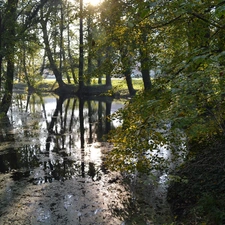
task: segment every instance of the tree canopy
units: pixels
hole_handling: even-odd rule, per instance
[[[143,67],[158,69],[159,73],[155,75],[150,89],[141,93],[126,105],[125,109],[117,113],[116,117],[123,121],[123,125],[116,130],[111,137],[115,147],[109,158],[110,164],[114,168],[128,171],[141,170],[148,171],[159,167],[168,168],[168,161],[163,157],[158,157],[163,146],[169,149],[178,156],[184,148],[188,149],[191,142],[199,143],[211,140],[212,138],[224,136],[224,25],[223,27],[225,3],[221,1],[145,1],[141,3],[137,1],[131,1],[135,7],[130,15],[126,17],[130,40],[133,39]]]
[[[109,139],[113,144],[113,149],[108,156],[108,166],[112,169],[129,172],[139,172],[150,173],[154,171],[169,171],[173,170],[180,158],[190,161],[195,155],[197,151],[203,151],[207,144],[213,142],[213,149],[218,140],[222,147],[218,151],[224,146],[225,120],[225,1],[221,0],[113,0],[102,0],[100,5],[93,6],[82,0],[78,1],[60,0],[43,0],[39,1],[29,0],[0,0],[0,113],[7,114],[11,104],[13,92],[13,84],[16,80],[28,83],[29,90],[33,90],[37,82],[42,79],[45,73],[52,71],[61,90],[61,94],[69,90],[75,95],[82,86],[80,93],[92,94],[103,92],[99,85],[90,88],[91,78],[98,78],[98,84],[102,82],[101,78],[106,77],[105,91],[112,87],[110,78],[116,72],[126,79],[127,84],[131,98],[122,110],[118,111],[112,118],[122,121],[121,125],[110,133]],[[132,69],[138,65],[142,74],[143,90],[137,93],[132,84]],[[200,144],[203,148],[197,148]]]
[[[143,93],[139,93],[118,115],[123,121],[123,126],[117,129],[120,138],[113,138],[117,154],[125,156],[130,159],[139,158],[138,163],[131,165],[136,169],[142,160],[145,168],[151,168],[147,157],[143,155],[157,145],[165,146],[179,153],[180,136],[186,139],[199,142],[217,135],[224,135],[224,24],[225,5],[224,1],[193,1],[170,1],[106,0],[97,6],[62,0],[57,1],[45,0],[38,2],[9,0],[0,2],[0,18],[1,26],[0,41],[1,49],[0,53],[1,91],[2,89],[0,110],[6,113],[9,107],[14,78],[23,79],[31,86],[37,82],[37,78],[41,79],[44,69],[52,70],[60,87],[73,83],[72,88],[79,83],[89,84],[92,77],[100,78],[105,75],[107,84],[111,86],[110,77],[113,73],[114,68],[119,65],[120,71],[126,79],[130,94],[134,95],[136,91],[132,87],[131,73],[134,66],[139,62],[144,86]],[[83,42],[79,43],[79,30],[81,23],[81,17],[83,26]],[[84,62],[79,55],[79,49],[83,51]],[[125,165],[123,156],[120,161],[120,166]],[[154,71],[155,76],[150,76],[150,71]],[[154,144],[149,140],[154,139]],[[83,9],[79,9],[82,4]],[[84,68],[80,63],[84,63]]]

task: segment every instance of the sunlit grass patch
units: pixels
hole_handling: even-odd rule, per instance
[[[42,79],[44,80],[37,81],[34,86],[36,88],[43,91],[50,91],[55,89],[58,88],[58,84],[53,78],[52,80],[48,79]],[[122,95],[129,94],[127,86],[126,80],[122,78],[113,78],[112,81],[113,92],[118,92]],[[138,91],[143,89],[143,83],[142,79],[133,79],[132,81],[134,89]],[[15,81],[14,84],[18,87],[22,86],[25,88],[28,86],[23,82],[21,82]],[[98,83],[98,79],[96,78],[97,79],[92,79],[92,84],[97,85]],[[105,84],[105,78],[102,79],[102,84]]]
[[[118,89],[124,90],[122,89],[127,89],[127,84],[125,79],[112,79],[112,86],[114,87],[118,87]],[[143,87],[143,83],[142,79],[133,79],[132,82],[133,86],[135,90],[141,90]]]

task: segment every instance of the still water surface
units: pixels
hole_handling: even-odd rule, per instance
[[[51,96],[16,94],[10,111],[7,118],[2,119],[0,127],[0,224],[79,224],[83,225],[90,224],[161,224],[169,221],[169,209],[165,200],[166,194],[166,187],[148,177],[126,176],[114,172],[108,171],[104,164],[104,158],[111,147],[105,140],[105,136],[110,130],[119,125],[116,121],[112,122],[107,118],[118,109],[123,107],[123,103],[114,101],[108,97],[96,100],[89,100],[74,98],[65,99],[61,97]]]

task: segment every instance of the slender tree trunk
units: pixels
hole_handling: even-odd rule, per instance
[[[146,90],[150,90],[152,85],[151,83],[149,71],[151,70],[149,68],[145,68],[145,67],[141,69],[143,82],[144,84],[144,89]]]
[[[149,62],[148,52],[144,51],[146,50],[141,49],[140,54],[141,52],[141,67],[142,77],[144,85],[144,89],[146,90],[150,90],[152,85],[151,83],[150,74],[150,69],[148,64]]]
[[[68,64],[66,62],[66,58],[64,48],[63,50],[63,54],[62,52],[63,56],[63,60],[64,62],[63,66],[63,70],[65,73],[68,83],[71,84],[71,79],[68,72],[68,65],[67,67]]]
[[[14,60],[12,59],[7,59],[7,71],[6,76],[7,76],[5,84],[5,92],[2,100],[0,106],[0,112],[7,114],[8,111],[10,107],[12,99],[13,82],[14,72]]]
[[[108,62],[108,67],[106,77],[106,86],[112,86],[111,79],[111,75],[110,75],[113,69],[111,62],[110,55],[111,48],[109,47],[107,47],[106,52],[106,58]]]
[[[91,80],[92,66],[92,40],[93,42],[92,38],[92,34],[91,17],[92,9],[90,5],[89,4],[88,11],[87,27],[88,39],[88,66],[87,64],[88,68],[88,76],[87,83],[90,84],[91,84]]]
[[[44,50],[44,54],[42,63],[40,71],[40,74],[43,75],[45,67],[46,62],[45,64],[46,56],[46,50]]]
[[[4,95],[0,104],[0,113],[3,112],[1,113],[7,114],[8,111],[10,107],[12,99],[13,86],[14,72],[14,55],[15,49],[14,51],[15,43],[15,38],[16,12],[17,8],[18,0],[8,0],[8,3],[6,11],[5,20],[5,28],[4,32],[6,32],[6,36],[9,38],[5,41],[6,50],[6,54],[7,70],[5,86]]]
[[[0,49],[4,49],[2,47],[2,35],[3,31],[2,22],[2,13],[0,10]],[[2,63],[3,55],[1,51],[0,52],[0,90],[1,92],[2,82]]]
[[[133,85],[131,75],[131,71],[129,70],[124,72],[125,76],[125,77],[128,89],[130,95],[133,96],[136,94],[136,91],[133,87]]]
[[[97,61],[97,67],[100,68],[101,64],[101,58],[98,58]],[[100,74],[98,77],[98,84],[102,84],[102,77]]]
[[[149,49],[146,48],[145,43],[147,43],[147,31],[145,29],[141,31],[143,32],[142,33],[141,38],[142,44],[140,48],[140,54],[141,58],[140,60],[141,64],[142,80],[143,78],[144,88],[146,90],[150,90],[152,85],[151,83],[150,74],[150,69],[149,60],[150,62],[149,55]]]
[[[41,21],[42,29],[44,42],[45,46],[46,53],[48,57],[50,64],[50,65],[52,69],[54,74],[55,74],[56,80],[59,86],[59,88],[63,88],[65,85],[65,84],[62,78],[61,74],[56,65],[51,50],[48,38],[46,20],[45,22],[42,16]]]
[[[64,19],[63,14],[62,1],[60,4],[60,26],[59,24],[60,30],[60,63],[59,68],[60,74],[62,77],[63,73],[63,23]]]
[[[80,0],[80,29],[79,34],[80,32],[79,47],[79,90],[81,93],[84,86],[83,74],[84,66],[84,58],[83,41],[83,0]]]
[[[131,76],[131,61],[130,56],[127,49],[127,46],[124,47],[124,48],[120,50],[121,55],[121,59],[123,68],[126,81],[129,93],[131,96],[135,95],[136,91],[133,87]]]
[[[29,76],[27,71],[26,58],[26,50],[24,45],[23,47],[23,53],[22,60],[23,70],[25,75],[25,79],[27,83],[29,92],[34,90],[33,89],[33,88],[31,83],[29,79]]]
[[[69,58],[70,66],[71,71],[74,82],[76,85],[78,82],[78,81],[74,71],[75,67],[74,59],[73,58],[71,53],[70,40],[70,27],[68,23],[67,27],[68,41],[67,39],[68,45],[67,44],[68,48],[67,46],[68,50],[68,54]]]
[[[61,15],[60,22],[60,72],[63,77],[63,73],[65,72],[67,79],[68,83],[71,83],[70,78],[68,74],[68,71],[66,67],[66,61],[64,45],[63,33],[64,27],[64,19],[63,8],[63,4],[61,1],[61,7],[60,11]]]
[[[111,78],[110,74],[107,74],[106,77],[106,86],[112,86]]]

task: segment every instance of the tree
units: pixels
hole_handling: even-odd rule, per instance
[[[115,147],[109,157],[109,164],[112,168],[130,171],[139,171],[150,172],[154,169],[169,170],[172,162],[176,160],[184,151],[183,145],[192,154],[191,146],[193,142],[200,143],[220,137],[224,137],[224,105],[224,85],[224,74],[223,76],[224,67],[223,63],[224,55],[223,45],[221,45],[221,35],[225,29],[222,27],[224,11],[224,2],[214,1],[195,2],[195,1],[184,2],[176,1],[168,2],[145,2],[139,5],[135,10],[140,12],[140,16],[131,21],[136,30],[148,28],[151,32],[151,36],[144,31],[144,38],[152,37],[145,39],[145,45],[141,44],[141,48],[147,51],[139,57],[146,59],[148,64],[151,58],[155,60],[155,65],[160,65],[161,74],[155,78],[151,89],[139,95],[121,111],[117,115],[123,122],[122,126],[112,133],[111,139]],[[160,156],[162,147],[170,150],[173,154],[173,158],[167,158]],[[150,4],[146,11],[140,10],[142,6],[146,6]],[[151,52],[147,50],[151,46]]]
[[[49,62],[54,74],[55,74],[56,80],[59,85],[60,88],[64,89],[65,85],[66,86],[62,78],[62,75],[56,64],[50,45],[47,29],[47,25],[49,21],[50,21],[49,16],[51,13],[51,6],[50,4],[45,14],[43,10],[41,11],[40,22],[42,29],[43,35],[43,39],[45,46],[46,53],[48,57]],[[56,5],[57,7],[57,2]]]
[[[135,27],[132,20],[131,22],[134,27],[136,42],[135,46],[138,50],[139,54],[139,58],[141,65],[141,70],[144,87],[145,91],[151,88],[150,72],[151,68],[152,64],[151,55],[154,55],[152,47],[154,42],[151,38],[151,28],[149,33],[149,26],[151,22],[151,20],[147,17],[146,19],[146,15],[154,13],[155,9],[155,7],[150,5],[152,4],[151,3],[145,2],[141,3],[138,1],[134,3],[138,9],[139,10],[133,12],[136,20],[138,21],[138,25],[136,26]]]
[[[75,84],[78,84],[78,78],[75,73],[75,69],[80,67],[79,66],[77,62],[76,64],[76,49],[72,49],[71,42],[72,39],[73,41],[76,37],[75,33],[71,28],[72,25],[74,20],[76,20],[77,15],[73,13],[76,8],[76,6],[71,6],[69,2],[66,2],[65,5],[65,11],[64,16],[66,16],[66,21],[67,39],[67,44],[68,60],[68,67],[64,69],[67,69],[65,70],[70,71],[72,77]]]
[[[0,50],[1,48],[0,53],[0,91],[2,87],[2,69],[3,55],[2,48],[3,50],[2,41],[3,41],[2,38],[3,38],[2,36],[3,32],[2,19],[2,5],[0,5]]]
[[[84,46],[83,39],[83,35],[84,37],[83,30],[83,0],[80,0],[80,29],[79,33],[80,37],[79,42],[79,91],[81,91],[82,92],[84,84],[84,73],[83,75],[84,71],[84,49],[83,44]]]
[[[13,87],[13,82],[15,70],[15,49],[17,44],[23,36],[24,32],[32,26],[36,22],[35,19],[39,10],[44,6],[47,0],[43,0],[39,3],[34,2],[31,6],[29,12],[27,12],[22,8],[22,13],[25,13],[26,17],[25,22],[20,24],[18,11],[19,5],[19,1],[15,0],[8,0],[5,4],[1,5],[1,32],[0,39],[1,47],[0,58],[1,68],[0,72],[1,72],[0,76],[3,77],[2,72],[3,60],[6,64],[6,75],[4,76],[5,80],[4,85],[4,93],[0,103],[0,113],[7,114],[9,108],[11,104]]]
[[[1,48],[2,46],[5,50],[4,54],[7,66],[6,67],[6,74],[5,89],[4,94],[2,100],[0,104],[0,112],[6,114],[10,106],[12,97],[13,82],[14,72],[15,67],[14,66],[14,59],[16,40],[15,36],[16,32],[16,12],[17,8],[18,0],[8,0],[5,10],[1,32],[2,44]]]
[[[127,22],[126,14],[129,13],[128,10],[132,5],[124,1],[115,1],[107,0],[109,1],[104,1],[101,7],[101,16],[100,18],[101,26],[104,30],[105,34],[105,45],[110,46],[110,50],[109,47],[108,46],[107,51],[106,58],[110,58],[111,64],[107,62],[110,66],[109,73],[111,73],[115,67],[120,67],[121,72],[124,76],[126,80],[129,92],[131,96],[135,94],[135,91],[132,84],[131,73],[132,66],[133,62],[134,50],[132,43],[132,38],[127,39],[128,35],[129,35],[130,29]],[[111,52],[109,56],[109,51]]]

